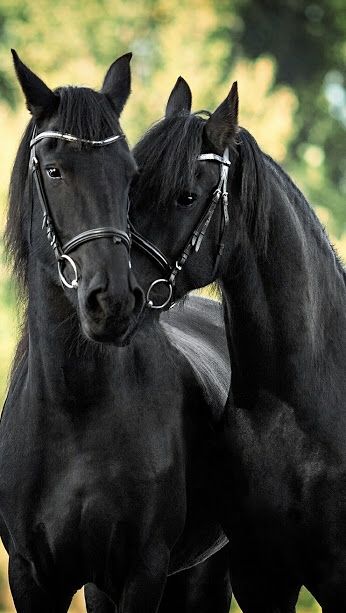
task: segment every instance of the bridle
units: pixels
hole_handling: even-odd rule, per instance
[[[128,218],[128,233],[113,227],[100,227],[81,232],[62,245],[59,241],[44,188],[40,165],[36,152],[36,144],[46,138],[53,138],[69,142],[84,143],[94,147],[102,147],[113,143],[124,135],[117,135],[101,140],[90,140],[81,138],[55,131],[46,131],[36,134],[36,126],[30,143],[30,164],[33,180],[38,194],[43,216],[42,229],[46,229],[47,237],[57,261],[59,278],[64,286],[70,289],[78,289],[78,272],[76,264],[69,254],[82,244],[99,238],[111,238],[115,244],[123,244],[129,253],[132,242],[152,259],[166,273],[166,277],[160,277],[151,283],[146,294],[146,304],[148,308],[161,310],[171,303],[176,279],[191,254],[198,252],[217,206],[221,200],[222,206],[220,224],[218,250],[214,266],[213,278],[216,274],[224,248],[224,235],[229,222],[227,184],[230,164],[228,146],[222,157],[213,153],[201,154],[197,159],[201,161],[215,161],[221,165],[218,185],[213,193],[209,204],[184,247],[180,256],[172,266],[167,257],[150,241],[142,236],[135,228]],[[167,298],[160,304],[155,304],[151,298],[152,290],[160,284],[165,285],[168,289]],[[62,265],[66,262],[70,263],[74,276],[71,282],[67,280],[62,271]]]
[[[172,300],[176,277],[186,263],[190,255],[194,252],[198,252],[214,213],[219,202],[221,201],[222,207],[220,222],[218,249],[213,272],[213,279],[218,269],[224,248],[224,235],[229,222],[227,185],[229,169],[231,165],[229,157],[229,149],[227,146],[222,157],[216,154],[212,153],[201,154],[197,159],[201,161],[215,161],[220,164],[220,175],[218,184],[212,195],[209,205],[194,229],[180,255],[173,266],[166,256],[150,241],[137,232],[132,223],[130,222],[131,241],[151,258],[164,272],[167,276],[154,280],[150,285],[146,294],[146,307],[153,309],[162,309],[169,305],[174,306]],[[160,304],[154,304],[151,298],[151,294],[154,288],[160,284],[165,285],[168,291],[167,298]]]
[[[57,262],[59,278],[64,286],[70,289],[78,289],[78,273],[76,264],[69,254],[82,244],[89,241],[102,238],[111,238],[115,244],[123,244],[129,252],[131,241],[129,233],[113,227],[99,227],[81,232],[62,245],[57,236],[44,187],[40,165],[36,152],[36,144],[43,139],[49,138],[53,138],[70,142],[87,144],[93,147],[100,147],[110,145],[124,136],[121,134],[112,136],[103,140],[89,140],[75,137],[75,136],[54,131],[45,131],[38,134],[35,126],[30,144],[30,166],[34,183],[38,194],[43,216],[42,229],[46,228],[47,238],[52,248]],[[69,282],[64,275],[62,269],[62,264],[67,262],[70,264],[74,275],[73,281]]]

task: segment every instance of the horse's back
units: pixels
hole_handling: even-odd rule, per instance
[[[213,415],[216,419],[222,415],[230,387],[231,377],[231,371],[223,315],[223,307],[219,302],[203,297],[192,295],[182,303],[162,314],[161,323],[172,344],[189,362],[203,390],[206,400],[212,409]]]

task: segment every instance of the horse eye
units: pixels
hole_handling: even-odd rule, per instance
[[[59,179],[61,178],[61,174],[59,170],[60,169],[54,168],[47,168],[46,171],[48,175],[51,179]]]
[[[195,202],[197,197],[196,194],[189,192],[182,192],[177,199],[177,203],[181,206],[185,208],[189,207]]]

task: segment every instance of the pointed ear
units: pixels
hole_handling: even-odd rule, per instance
[[[128,53],[116,59],[110,67],[105,77],[101,91],[104,94],[110,99],[118,115],[120,115],[129,96],[131,89],[131,80],[130,61],[132,57],[132,53]]]
[[[41,79],[36,75],[22,62],[14,49],[11,49],[15,69],[17,77],[23,91],[26,101],[27,107],[35,119],[39,119],[50,116],[57,110],[59,103],[59,96],[49,89]]]
[[[185,112],[190,113],[191,109],[192,101],[192,96],[190,88],[187,82],[180,76],[179,76],[175,85],[169,97],[166,108],[165,116],[168,117],[181,112]]]
[[[210,142],[218,149],[223,151],[236,135],[238,128],[238,109],[239,103],[237,82],[234,82],[230,91],[227,97],[215,111],[208,120],[205,128],[206,134]]]

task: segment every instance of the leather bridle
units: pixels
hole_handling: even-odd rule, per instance
[[[100,227],[88,230],[76,235],[62,246],[57,235],[44,188],[41,170],[36,151],[36,144],[44,138],[53,138],[69,142],[84,143],[94,147],[102,147],[113,143],[124,136],[118,134],[102,140],[91,140],[79,138],[72,135],[54,131],[46,131],[36,134],[36,126],[30,144],[30,164],[33,180],[38,194],[43,216],[42,229],[46,229],[47,237],[57,261],[59,278],[64,286],[70,289],[77,289],[79,277],[76,264],[69,254],[82,244],[99,238],[111,238],[115,244],[123,244],[129,253],[132,242],[153,260],[164,272],[166,276],[158,278],[151,283],[146,294],[146,304],[148,308],[160,310],[172,303],[173,292],[177,275],[182,269],[193,252],[198,252],[217,206],[221,200],[222,206],[220,224],[218,249],[214,267],[213,278],[216,274],[224,248],[224,235],[229,222],[227,184],[230,164],[228,146],[222,157],[213,153],[200,154],[198,161],[215,161],[221,165],[220,175],[218,184],[212,195],[209,205],[194,229],[180,255],[172,266],[167,257],[149,240],[143,237],[135,228],[128,218],[128,233],[113,227]],[[151,298],[151,294],[154,288],[160,284],[165,285],[168,290],[167,298],[160,304],[155,304]],[[70,283],[64,275],[61,267],[64,262],[69,262],[75,276]]]
[[[212,195],[211,200],[206,210],[197,224],[184,247],[181,254],[177,259],[174,265],[171,264],[166,256],[150,241],[138,233],[130,221],[130,229],[132,242],[151,258],[165,272],[165,277],[159,278],[153,281],[148,288],[146,295],[146,307],[159,310],[168,306],[172,302],[174,288],[177,275],[183,268],[192,252],[198,252],[214,213],[220,200],[222,205],[220,224],[218,250],[214,266],[213,277],[214,278],[218,269],[224,248],[224,235],[229,222],[227,185],[229,169],[231,165],[229,157],[229,149],[227,146],[222,157],[216,154],[212,153],[201,154],[197,159],[201,161],[215,161],[221,165],[219,181],[217,186]],[[165,285],[168,293],[166,299],[160,304],[154,304],[151,298],[151,294],[154,288],[160,284]]]
[[[79,138],[69,134],[65,134],[55,131],[46,131],[36,134],[36,126],[30,143],[30,164],[33,180],[38,194],[43,216],[42,229],[46,228],[47,238],[52,248],[57,261],[59,278],[64,286],[71,289],[77,289],[79,277],[76,264],[69,254],[78,247],[86,242],[102,238],[111,238],[115,244],[123,244],[129,252],[131,241],[129,233],[113,227],[99,227],[82,232],[71,239],[63,245],[59,241],[50,210],[44,187],[39,161],[36,152],[36,144],[43,139],[53,138],[70,142],[89,144],[92,147],[99,147],[106,146],[113,143],[124,136],[121,134],[112,136],[103,140],[90,140]],[[70,263],[74,276],[73,280],[69,282],[64,275],[62,269],[62,264],[66,262]]]

